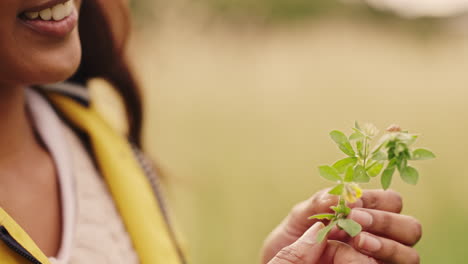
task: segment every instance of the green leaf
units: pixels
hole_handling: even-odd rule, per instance
[[[381,151],[382,148],[387,145],[388,140],[384,140],[380,142],[380,144],[373,149],[372,154],[374,155],[380,151]],[[387,158],[387,155],[384,151],[384,154]]]
[[[341,219],[339,220],[338,221],[338,226],[342,229],[352,237],[354,237],[358,235],[362,230],[362,228],[360,224],[351,219]]]
[[[336,221],[332,221],[329,225],[320,230],[317,234],[317,235],[316,239],[318,243],[321,243],[334,226],[336,226],[337,222]]]
[[[344,133],[336,130],[334,132],[333,130],[330,134],[331,137],[342,151],[349,156],[355,156],[355,153],[348,139]]]
[[[330,220],[334,218],[336,216],[333,214],[318,214],[316,215],[315,215],[308,217],[309,220],[312,219],[324,220],[325,219]]]
[[[379,152],[374,153],[371,158],[372,160],[381,161],[387,160],[387,154],[381,151],[377,151]]]
[[[351,210],[347,205],[345,200],[344,199],[340,199],[339,203],[340,209],[340,214],[341,212],[344,216],[348,216],[350,214]]]
[[[330,207],[335,213],[344,215],[345,216],[350,215],[348,214],[352,211],[351,210],[345,203],[343,203],[336,206],[332,206]]]
[[[341,181],[342,179],[339,174],[338,172],[335,168],[328,166],[320,166],[319,168],[319,172],[322,177],[326,179],[334,182]]]
[[[396,158],[394,158],[390,160],[387,166],[387,168],[395,167],[396,166],[398,162]]]
[[[400,173],[408,166],[408,162],[407,159],[401,156],[399,156],[395,158],[397,167],[400,172]]]
[[[390,187],[392,181],[393,175],[396,169],[395,166],[390,166],[390,163],[389,165],[384,171],[382,174],[381,179],[381,184],[383,189],[386,190]]]
[[[356,131],[349,137],[349,140],[357,140],[365,138],[365,135],[359,130],[355,128],[352,130]]]
[[[370,181],[370,178],[365,169],[362,165],[357,165],[354,169],[354,181],[360,183],[366,183]]]
[[[413,151],[412,156],[412,160],[428,160],[436,158],[435,154],[432,152],[426,149],[417,149]]]
[[[333,189],[328,192],[329,194],[336,195],[341,195],[343,192],[344,188],[344,184],[340,184],[336,186]]]
[[[347,207],[348,206],[343,206],[342,210],[342,214],[345,216],[348,216],[351,212],[351,208]]]
[[[346,205],[346,201],[344,199],[340,199],[338,205],[345,207]]]
[[[409,184],[416,185],[419,179],[419,174],[417,170],[415,168],[408,166],[409,167],[405,167],[400,173],[401,177],[405,182]]]
[[[360,157],[364,156],[363,155],[363,151],[364,145],[362,140],[358,140],[357,142],[356,140],[356,147],[358,151]]]
[[[408,146],[413,144],[418,138],[418,136],[416,135],[411,135],[410,139],[407,141],[407,144]]]
[[[372,165],[372,166],[367,169],[367,172],[370,177],[375,177],[379,175],[384,167],[384,163],[382,162],[377,162]]]
[[[397,142],[394,152],[396,156],[401,155],[399,154],[408,150],[408,146],[406,144],[399,142],[398,144]]]
[[[336,169],[340,174],[344,173],[347,169],[348,167],[353,166],[357,163],[358,159],[355,157],[348,157],[346,158],[345,158],[336,162],[332,167]]]
[[[364,138],[364,136],[360,133],[356,132],[352,134],[351,134],[349,138],[350,141],[357,140]]]
[[[353,167],[348,167],[348,168],[345,174],[344,181],[347,182],[353,182],[354,180],[354,171]]]
[[[341,211],[340,206],[331,206],[330,208],[336,213],[340,213]]]

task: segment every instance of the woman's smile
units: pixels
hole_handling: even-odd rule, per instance
[[[54,0],[46,2],[45,4],[34,6],[23,11],[17,17],[27,26],[38,33],[49,36],[59,38],[64,37],[71,33],[77,25],[78,17],[77,9],[73,0]]]
[[[81,49],[78,28],[78,22],[82,0],[0,0],[0,87],[25,86],[56,82],[69,78],[79,66],[81,57]]]

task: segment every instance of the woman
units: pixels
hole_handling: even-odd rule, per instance
[[[124,2],[116,0],[1,0],[0,5],[0,104],[1,111],[0,153],[0,263],[123,263],[166,264],[186,263],[167,219],[157,187],[157,180],[147,161],[139,150],[142,114],[137,86],[123,56],[123,52],[128,31],[128,11]],[[306,221],[306,216],[326,210],[334,200],[322,193],[297,206],[281,225],[270,235],[265,244],[263,262],[272,264],[285,263],[419,263],[418,254],[411,248],[421,236],[420,224],[412,218],[398,214],[402,206],[400,197],[393,192],[368,191],[355,206],[365,208],[353,211],[352,217],[363,225],[366,232],[351,240],[338,231],[333,232],[325,243],[317,244],[314,237],[323,224]],[[109,81],[124,100],[128,116],[129,130],[127,137],[121,136],[110,128],[93,109],[85,87],[88,80],[97,76]]]

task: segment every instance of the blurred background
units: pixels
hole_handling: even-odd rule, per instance
[[[396,122],[411,132],[422,133],[417,145],[431,148],[439,157],[436,161],[416,163],[422,174],[418,187],[405,185],[398,177],[392,186],[406,197],[404,213],[420,218],[424,226],[424,236],[418,247],[422,255],[422,263],[466,263],[468,238],[468,208],[467,204],[468,166],[468,21],[465,10],[468,6],[467,0],[342,0],[173,0],[169,1],[139,0],[132,3],[135,30],[130,51],[132,62],[144,87],[147,117],[145,139],[147,150],[163,170],[170,204],[181,232],[185,237],[193,264],[230,264],[259,263],[259,253],[264,238],[286,215],[293,205],[329,185],[317,175],[317,166],[332,163],[343,156],[330,139],[328,133],[333,129],[349,131],[355,120],[374,123],[383,129]],[[365,188],[376,188],[378,184],[369,184]]]

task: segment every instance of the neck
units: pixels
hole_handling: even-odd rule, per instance
[[[30,150],[38,144],[28,117],[25,105],[25,92],[23,87],[10,87],[0,86],[0,163],[0,167],[3,167],[12,161],[25,155]]]

